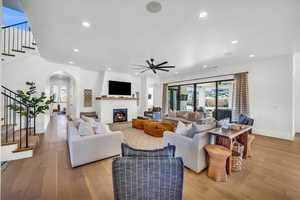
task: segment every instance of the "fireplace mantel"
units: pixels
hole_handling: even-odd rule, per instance
[[[96,100],[140,100],[138,98],[126,97],[96,97]]]

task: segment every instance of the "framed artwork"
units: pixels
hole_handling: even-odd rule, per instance
[[[92,107],[92,90],[90,89],[84,89],[84,107]]]

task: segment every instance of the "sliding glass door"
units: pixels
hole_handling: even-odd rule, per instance
[[[173,87],[168,87],[168,107],[169,111],[172,111],[179,110],[179,86],[175,86]]]
[[[194,111],[194,85],[181,85],[180,88],[180,109],[178,110],[185,111]]]
[[[234,98],[233,97],[234,85],[234,81],[221,81],[216,84],[218,84],[217,87],[218,89],[217,96],[218,94],[217,99],[218,115],[217,115],[219,120],[221,119],[228,118],[232,119],[233,102]]]
[[[196,84],[196,110],[198,111],[207,113],[208,116],[212,117],[214,112],[216,108],[216,83],[214,82],[209,82],[211,83],[206,83]]]
[[[232,111],[234,99],[234,80],[226,80],[222,81],[218,81],[203,83],[197,83],[184,85],[170,86],[168,89],[168,101],[169,110],[192,111],[198,111],[205,112],[208,116],[216,118],[217,120],[221,120],[225,118],[229,118],[232,119]]]

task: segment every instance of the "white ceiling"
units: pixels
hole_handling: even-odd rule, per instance
[[[257,59],[292,53],[300,48],[300,0],[184,0],[156,0],[162,3],[162,11],[155,14],[147,12],[145,8],[149,0],[92,0],[88,1],[78,0],[27,0],[23,2],[24,9],[28,16],[36,38],[38,40],[40,54],[44,57],[55,62],[66,63],[71,60],[77,65],[90,69],[102,70],[110,66],[113,71],[131,72],[131,64],[144,64],[144,59],[154,58],[161,62],[167,60],[171,64],[176,66],[176,71],[201,70],[203,65],[222,65],[230,63],[245,62],[250,61],[249,54],[255,54]],[[205,19],[199,20],[199,14],[203,10],[209,14]],[[81,26],[81,21],[87,21],[91,23],[91,27],[87,29]],[[231,44],[231,40],[240,40],[236,45]],[[73,52],[72,48],[79,48],[79,53]],[[227,53],[232,55],[223,55]]]

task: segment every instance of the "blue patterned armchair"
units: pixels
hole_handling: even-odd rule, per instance
[[[183,162],[181,158],[177,158],[164,156],[140,156],[142,152],[139,152],[139,156],[128,156],[115,158],[112,163],[113,183],[115,200],[156,200],[160,199],[163,200],[167,199],[178,200],[182,199],[184,168]],[[148,150],[147,154],[153,153],[153,155],[157,155],[157,152],[149,152]]]

